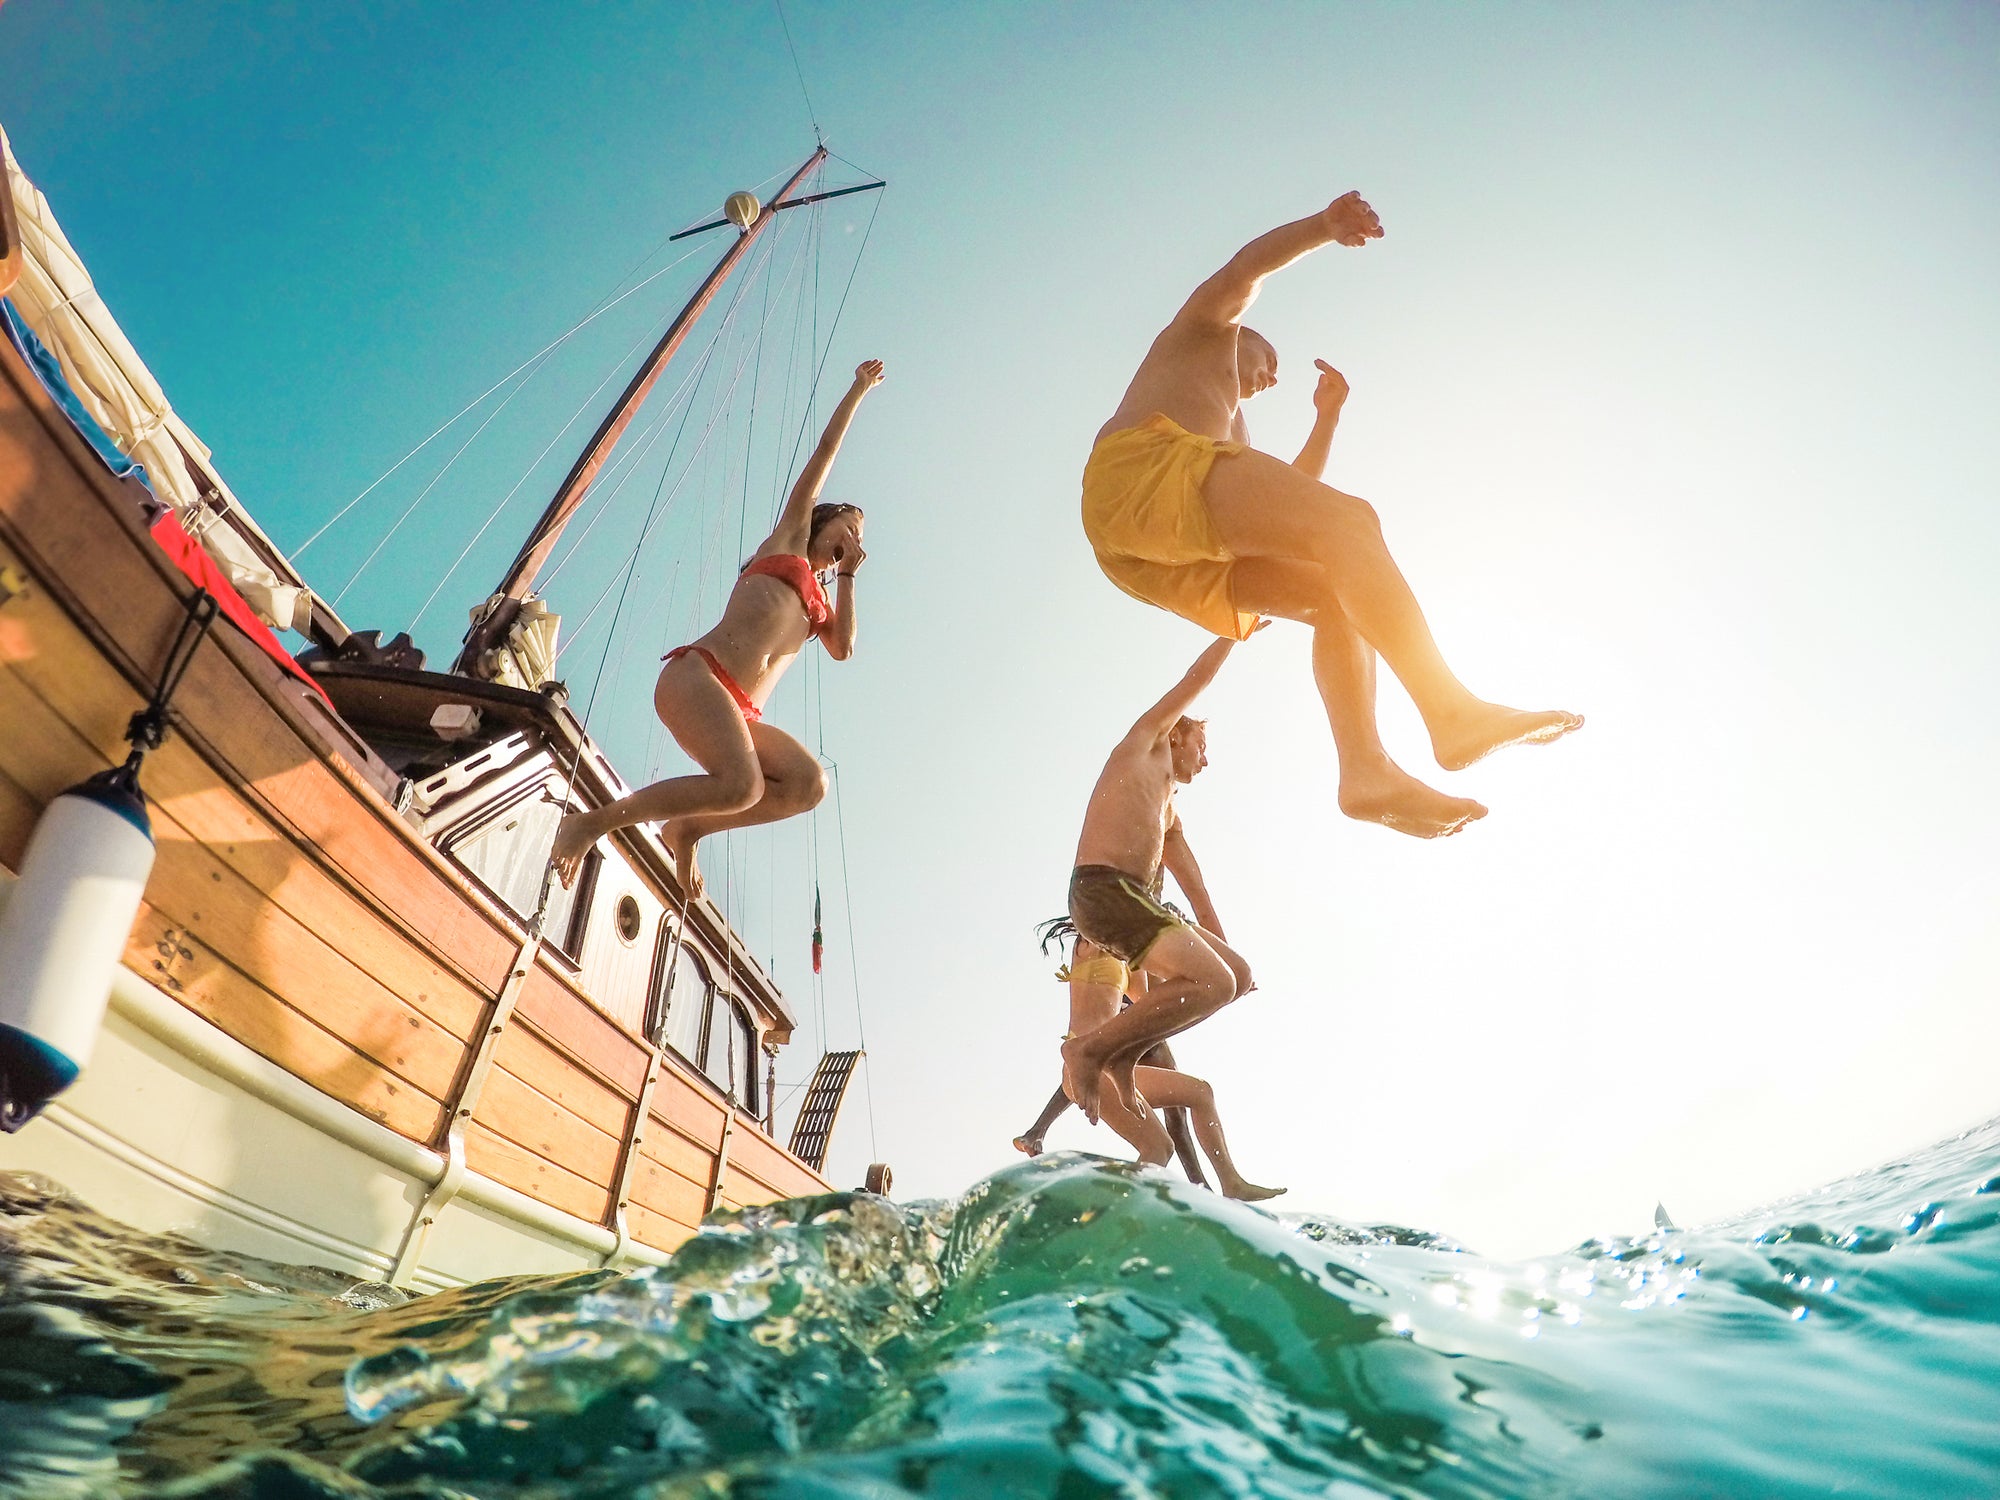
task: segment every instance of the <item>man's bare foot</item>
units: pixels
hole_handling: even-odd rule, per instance
[[[1473,799],[1448,796],[1422,783],[1390,764],[1373,770],[1351,772],[1343,769],[1338,800],[1342,813],[1351,818],[1375,823],[1420,838],[1447,837],[1488,814],[1488,808]]]
[[[1433,734],[1433,750],[1438,763],[1447,770],[1461,770],[1499,749],[1522,743],[1546,743],[1578,729],[1584,722],[1581,716],[1562,710],[1524,711],[1491,704],[1482,704]]]
[[[1267,1200],[1285,1194],[1288,1189],[1281,1187],[1264,1187],[1239,1179],[1223,1185],[1224,1196],[1237,1201],[1254,1202]]]
[[[585,855],[597,838],[588,825],[588,813],[573,812],[566,815],[559,825],[552,844],[551,859],[563,887],[567,889],[573,886]]]
[[[1062,1086],[1065,1093],[1093,1125],[1099,1122],[1097,1091],[1102,1080],[1103,1070],[1102,1061],[1087,1044],[1089,1039],[1085,1036],[1068,1038],[1062,1044]]]
[[[699,869],[695,852],[698,836],[693,835],[682,820],[671,820],[660,825],[660,836],[673,860],[675,870],[682,883],[688,901],[699,899],[705,892],[705,881]]]
[[[1128,1112],[1144,1117],[1152,1116],[1151,1106],[1144,1099],[1137,1086],[1135,1074],[1140,1052],[1129,1051],[1121,1055],[1115,1055],[1105,1060],[1102,1068],[1098,1094],[1100,1098],[1103,1086],[1108,1085],[1116,1091]]]
[[[1014,1137],[1012,1143],[1016,1150],[1031,1158],[1038,1157],[1045,1149],[1041,1138],[1028,1135]]]

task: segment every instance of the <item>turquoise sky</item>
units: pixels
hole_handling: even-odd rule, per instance
[[[832,959],[823,996],[805,973],[813,830],[797,823],[710,854],[735,913],[810,1018],[783,1076],[857,1037],[851,974],[863,987],[876,1146],[908,1193],[949,1193],[998,1165],[1051,1086],[1063,1006],[1028,929],[1058,908],[1084,796],[1110,743],[1203,645],[1194,629],[1122,597],[1095,570],[1075,519],[1078,472],[1141,351],[1191,286],[1251,235],[1359,186],[1385,220],[1379,245],[1323,252],[1273,283],[1252,317],[1281,350],[1281,385],[1248,408],[1253,439],[1288,457],[1306,431],[1311,357],[1337,363],[1355,385],[1328,479],[1373,501],[1449,656],[1479,692],[1588,714],[1582,737],[1436,780],[1487,800],[1494,816],[1448,845],[1423,845],[1341,821],[1300,630],[1276,628],[1242,650],[1209,700],[1213,764],[1182,809],[1222,913],[1262,986],[1179,1050],[1217,1085],[1246,1172],[1293,1184],[1296,1206],[1424,1225],[1503,1251],[1644,1226],[1658,1197],[1685,1223],[1859,1166],[1994,1112],[1995,809],[2000,297],[2000,18],[1987,6],[833,5],[793,0],[787,12],[816,117],[834,150],[892,185],[825,213],[817,307],[823,337],[864,233],[869,244],[830,350],[820,412],[861,357],[888,360],[830,488],[870,510],[861,655],[785,682],[773,713],[839,761],[855,939],[851,968],[833,804],[817,826]],[[584,316],[679,228],[806,155],[813,127],[772,5],[13,4],[0,13],[0,118],[128,333],[248,507],[293,547],[464,404]],[[652,725],[647,684],[659,650],[704,628],[777,492],[804,401],[787,340],[812,313],[776,248],[766,346],[724,342],[716,359],[761,358],[642,557],[591,720],[630,775],[681,768]],[[591,324],[492,423],[341,600],[350,624],[404,629],[492,508],[719,244]],[[421,620],[421,642],[444,657],[565,466],[576,432],[528,480]],[[335,593],[492,403],[361,502],[301,563]],[[628,559],[670,432],[550,591],[574,626]],[[1409,704],[1385,684],[1384,732],[1413,772],[1426,764]],[[581,700],[603,659],[609,604],[561,665]],[[835,1175],[859,1179],[871,1126],[862,1106],[843,1119]],[[1073,1120],[1057,1143],[1115,1148]]]

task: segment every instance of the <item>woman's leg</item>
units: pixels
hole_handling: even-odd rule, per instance
[[[1202,492],[1223,543],[1239,558],[1277,558],[1316,563],[1325,570],[1334,599],[1363,639],[1378,651],[1409,692],[1428,726],[1437,761],[1447,769],[1461,769],[1504,745],[1551,740],[1581,725],[1580,717],[1563,711],[1527,712],[1485,702],[1464,687],[1446,665],[1415,598],[1384,542],[1376,512],[1364,501],[1332,489],[1268,454],[1248,450],[1216,458]]]
[[[1026,1132],[1013,1138],[1012,1143],[1017,1150],[1030,1157],[1039,1156],[1043,1151],[1046,1134],[1056,1120],[1071,1107],[1071,1102],[1059,1084],[1041,1114]]]
[[[816,758],[796,738],[766,723],[746,723],[761,776],[762,794],[754,803],[737,809],[696,812],[670,818],[660,833],[689,889],[699,895],[703,885],[695,855],[697,842],[714,833],[775,822],[810,811],[822,801],[827,789],[826,775]]]
[[[1160,1109],[1159,1113],[1165,1130],[1172,1144],[1174,1156],[1191,1183],[1204,1187],[1208,1185],[1190,1126],[1189,1111],[1184,1107],[1174,1106]],[[1170,1047],[1163,1042],[1154,1045],[1141,1055],[1136,1072],[1149,1068],[1171,1070],[1176,1066]]]
[[[1158,1108],[1181,1107],[1189,1111],[1197,1139],[1216,1170],[1225,1196],[1244,1201],[1258,1201],[1280,1195],[1286,1189],[1262,1187],[1244,1179],[1233,1163],[1214,1102],[1213,1091],[1206,1081],[1178,1071],[1141,1066],[1136,1072],[1136,1081],[1146,1102]]]
[[[764,794],[765,786],[756,745],[736,703],[700,657],[690,654],[666,663],[658,678],[655,694],[656,712],[685,752],[702,768],[702,773],[659,781],[599,809],[568,813],[558,828],[550,855],[565,886],[572,884],[585,853],[598,838],[618,828],[701,812],[751,808]]]

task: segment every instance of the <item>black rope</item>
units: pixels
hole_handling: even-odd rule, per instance
[[[219,612],[219,600],[204,588],[200,588],[184,603],[185,612],[150,702],[146,708],[135,713],[129,721],[125,737],[134,747],[126,765],[134,770],[145,753],[160,748],[168,728],[167,708],[201,640],[208,632]]]

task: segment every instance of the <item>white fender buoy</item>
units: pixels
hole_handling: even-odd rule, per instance
[[[137,756],[130,764],[95,776],[51,800],[35,828],[16,881],[0,914],[0,1130],[17,1131],[75,1079],[91,1056],[119,959],[125,949],[156,852],[144,797],[137,784]]]

